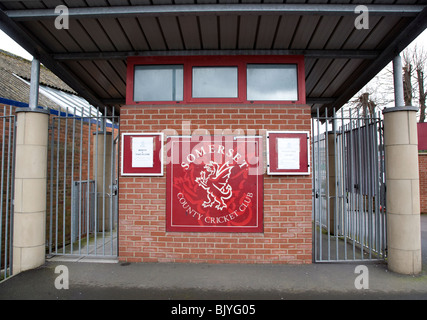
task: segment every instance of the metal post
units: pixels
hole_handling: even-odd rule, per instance
[[[322,212],[320,208],[322,208],[322,192],[320,178],[320,167],[321,169],[320,160],[320,141],[321,137],[320,132],[320,121],[319,108],[317,108],[317,165],[317,179],[319,191],[319,209],[318,213],[319,223],[319,246],[319,261],[322,260],[322,250],[323,246],[322,241]]]
[[[111,249],[111,253],[109,254],[113,254],[113,229],[114,225],[113,214],[113,199],[114,191],[113,187],[114,183],[114,155],[115,153],[113,152],[114,148],[114,112],[115,110],[113,106],[112,108],[112,118],[111,116],[112,129],[111,144],[110,149],[111,147],[110,153],[111,151],[110,160],[111,160],[110,167],[111,176],[110,177],[110,209],[109,207],[110,213],[110,229]]]
[[[395,106],[397,107],[401,107],[405,106],[404,97],[403,85],[402,70],[402,66],[401,57],[399,53],[393,60],[393,72],[394,84]]]
[[[51,162],[50,171],[50,207],[49,228],[49,255],[52,255],[52,250],[53,244],[52,246],[53,236],[53,198],[54,190],[53,192],[54,186],[53,188],[54,174],[54,166],[52,165],[54,162],[54,150],[55,144],[54,146],[55,126],[55,122],[54,118],[50,120],[50,126],[51,130],[50,135],[50,157],[51,155],[50,164]]]
[[[40,61],[35,58],[34,57],[32,61],[31,72],[30,95],[29,100],[29,109],[34,110],[38,107],[39,90],[40,67]]]
[[[330,170],[329,165],[329,143],[328,120],[328,110],[329,109],[325,108],[325,148],[326,170],[326,211],[327,219],[326,223],[327,229],[327,242],[328,260],[332,259],[331,258],[330,253],[331,233],[330,231],[331,217],[330,206],[331,208],[330,202],[330,198],[329,171]]]

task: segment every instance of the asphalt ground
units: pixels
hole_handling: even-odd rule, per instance
[[[264,265],[241,265],[229,264],[211,265],[205,264],[105,263],[73,262],[49,262],[39,268],[18,274],[0,284],[0,300],[26,299],[37,300],[68,300],[72,299],[87,300],[205,300],[296,300],[355,299],[427,299],[427,270],[425,266],[421,275],[413,276],[400,275],[387,270],[387,265],[383,263],[364,263],[365,271],[356,273],[356,267],[362,264]],[[68,272],[68,289],[59,287],[63,286],[64,265]],[[361,283],[365,284],[365,288],[359,288]]]
[[[21,273],[0,282],[0,300],[146,300],[144,306],[156,308],[168,314],[174,311],[187,312],[183,307],[202,303],[206,308],[204,316],[215,313],[218,304],[240,303],[239,305],[254,303],[255,307],[262,308],[261,301],[314,300],[427,300],[427,215],[422,215],[423,269],[421,274],[415,276],[398,274],[388,270],[385,262],[319,263],[306,265],[238,264],[188,264],[166,263],[126,263],[115,261],[91,262],[49,261],[39,268]],[[248,307],[244,310],[248,312],[252,311]],[[64,288],[67,282],[68,277],[68,288]]]

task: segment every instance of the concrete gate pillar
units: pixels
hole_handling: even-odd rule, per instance
[[[13,234],[13,274],[35,268],[45,263],[45,250],[46,202],[47,174],[47,156],[48,134],[49,112],[45,110],[33,110],[25,108],[24,110],[17,110],[17,125],[15,171],[14,225]]]
[[[416,112],[418,108],[404,105],[404,99],[401,56],[397,55],[393,61],[395,108],[388,108],[383,111],[384,119],[384,134],[386,178],[387,195],[386,200],[387,230],[388,266],[391,271],[404,274],[417,274],[421,272],[422,265],[421,254],[420,206],[418,159],[418,146]]]
[[[384,110],[384,129],[386,168],[387,198],[386,205],[387,225],[388,265],[391,271],[404,274],[417,274],[421,272],[421,243],[420,220],[420,204],[418,162],[417,124],[416,115],[417,107],[395,107]]]

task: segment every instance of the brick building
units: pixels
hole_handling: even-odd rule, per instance
[[[165,218],[166,204],[166,178],[152,177],[141,178],[125,177],[120,178],[120,190],[127,190],[120,194],[120,239],[124,242],[120,246],[120,257],[128,261],[206,262],[213,263],[237,262],[252,263],[256,262],[281,263],[312,263],[311,188],[311,176],[293,176],[283,177],[265,176],[264,181],[264,228],[262,233],[219,233],[179,233],[166,232]],[[184,111],[175,107],[165,107],[155,110],[148,108],[126,107],[121,110],[121,129],[131,132],[157,132],[160,128],[176,130],[178,135],[183,135],[182,121],[187,121],[192,124],[183,130],[199,130],[242,130],[264,135],[266,131],[272,128],[279,130],[310,130],[310,109],[306,106],[292,106],[264,105],[255,110],[246,106],[234,105],[214,108],[208,105],[196,105]],[[140,118],[149,119],[148,124],[138,122]]]

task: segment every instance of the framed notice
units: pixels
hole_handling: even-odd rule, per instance
[[[121,174],[124,176],[163,176],[163,133],[122,133]]]
[[[171,232],[243,232],[248,233],[263,232],[263,165],[262,138],[258,136],[253,137],[237,136],[205,136],[189,137],[175,136],[167,139],[169,162],[167,166],[167,202],[166,231]]]
[[[305,131],[267,131],[267,174],[272,175],[306,175],[310,174],[309,153],[309,132]]]

